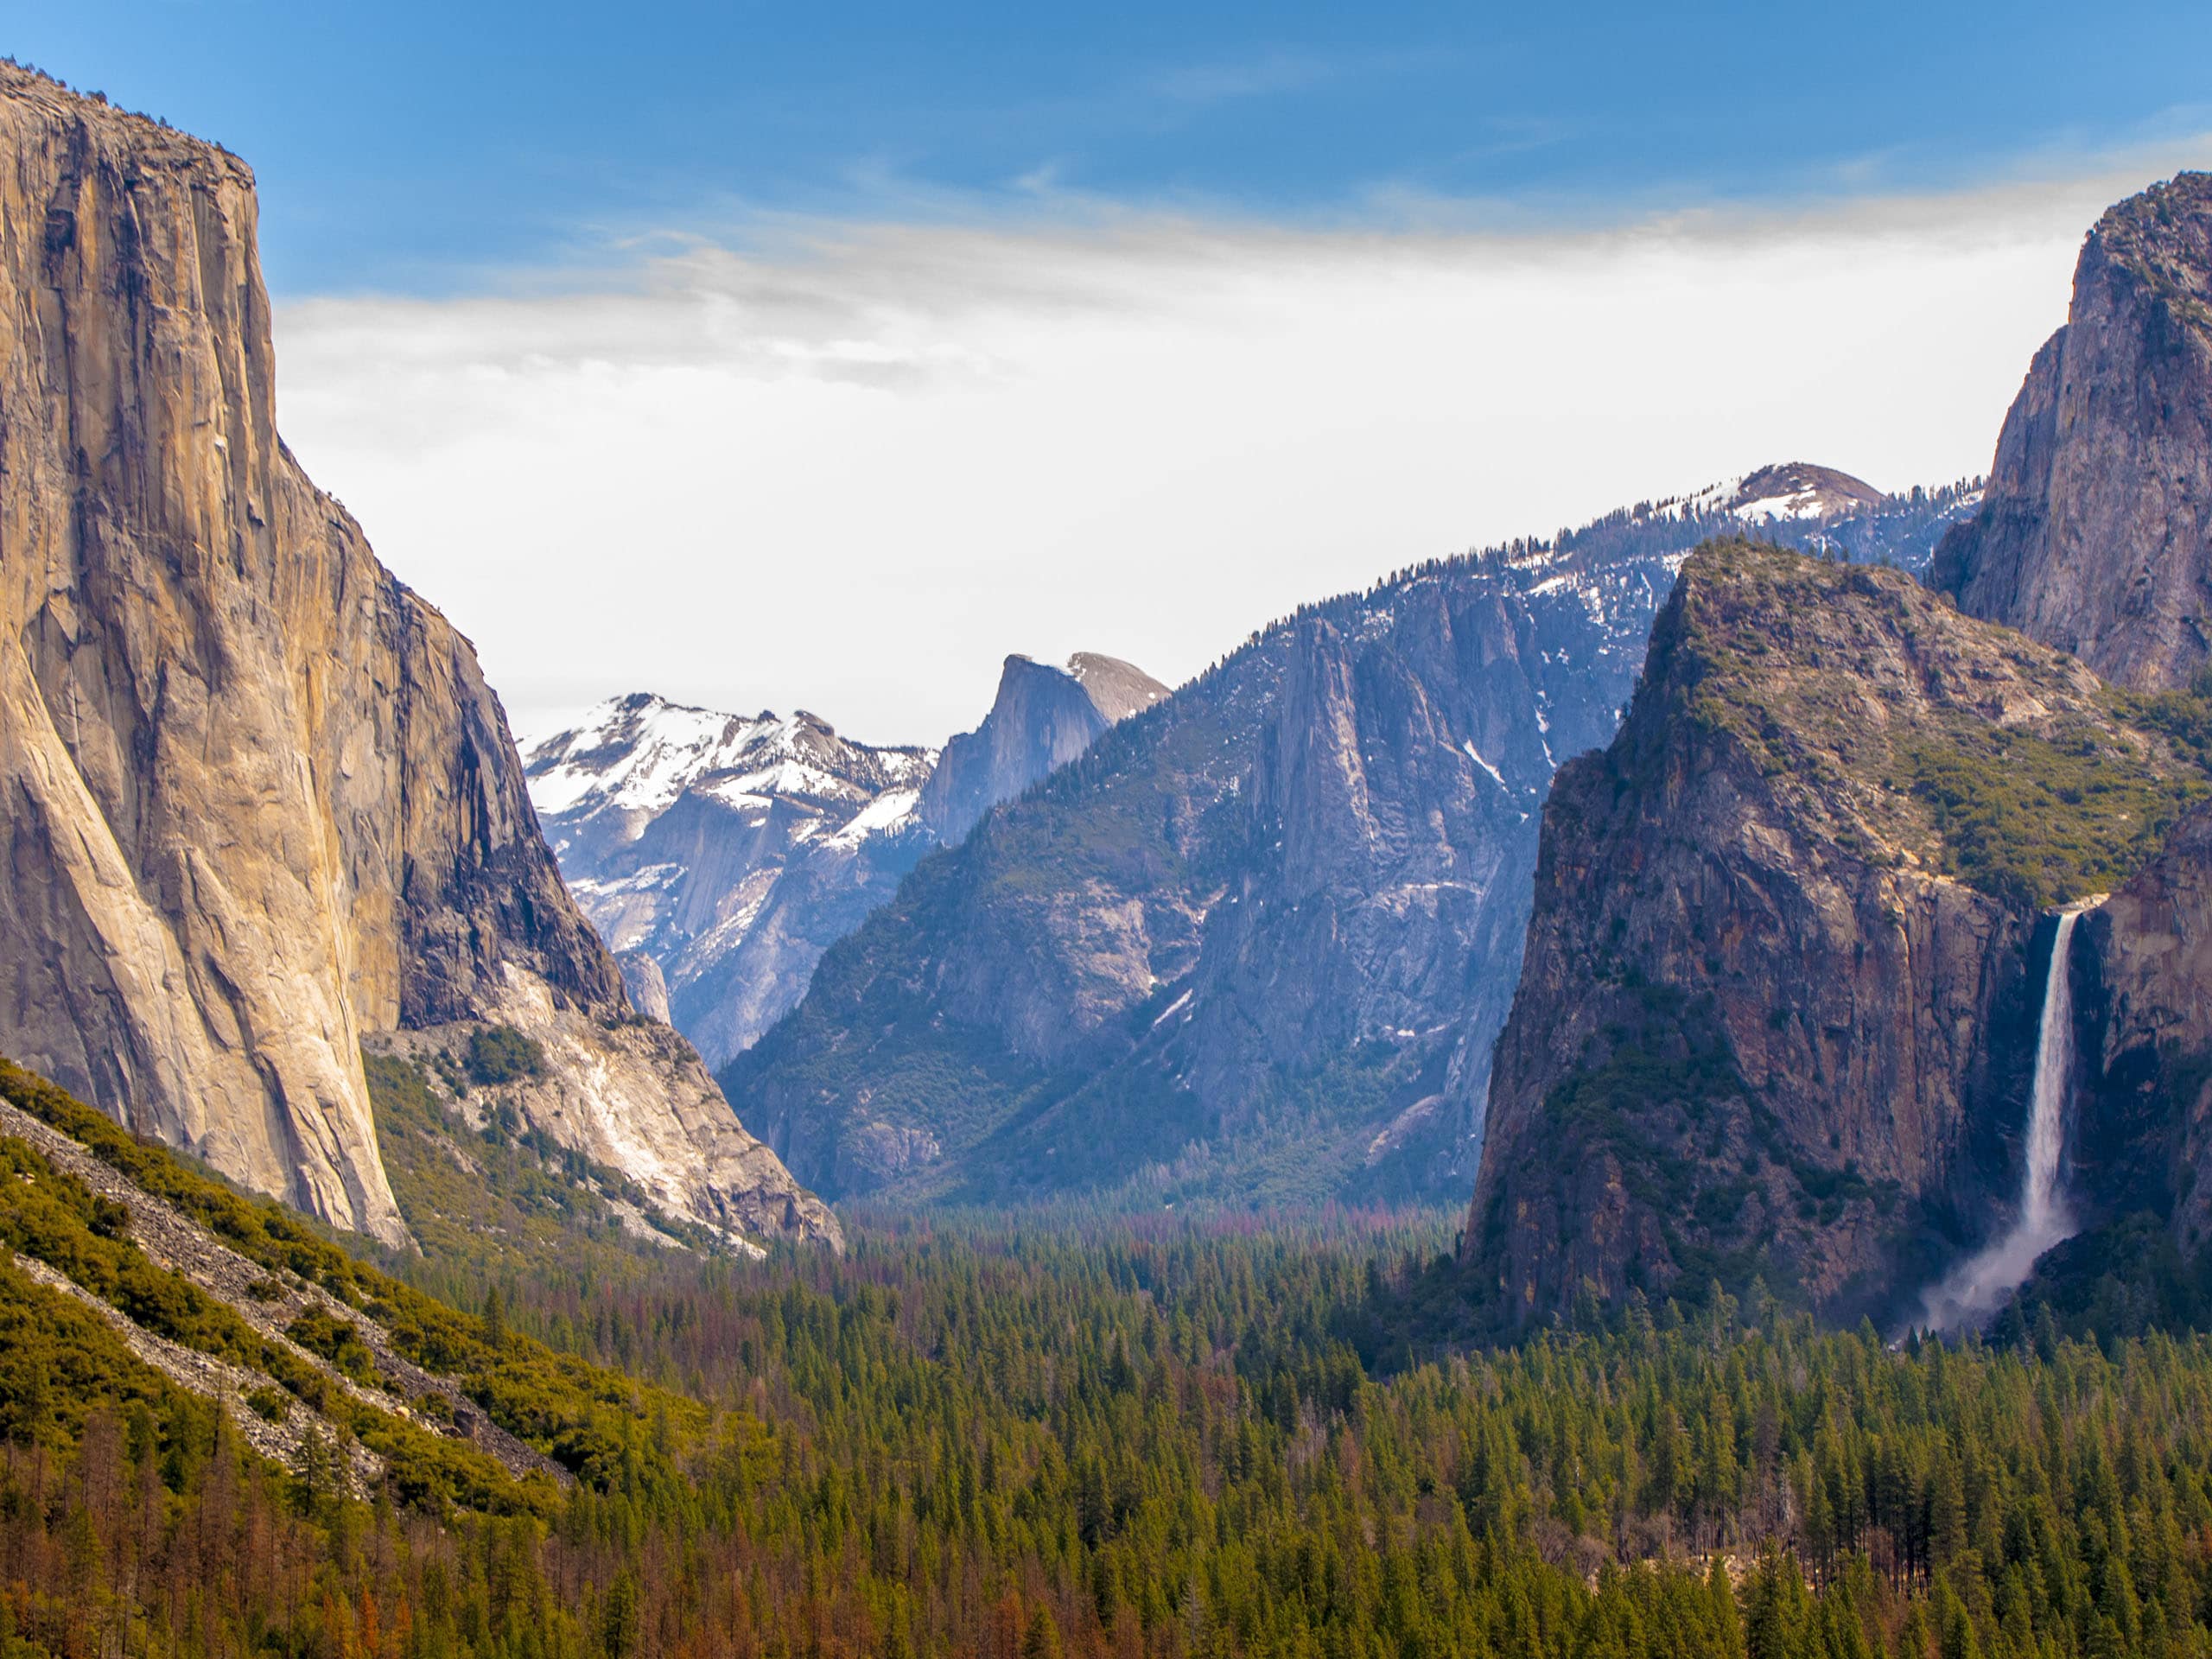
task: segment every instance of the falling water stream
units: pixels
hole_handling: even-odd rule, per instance
[[[2040,1255],[2074,1234],[2073,1218],[2058,1184],[2069,1085],[2073,1068],[2073,1012],[2069,960],[2071,933],[2082,912],[2077,909],[2062,912],[2057,919],[2043,999],[2031,1101],[2026,1163],[2018,1216],[2006,1232],[1924,1294],[1923,1326],[1941,1331],[1982,1323],[2026,1280]]]

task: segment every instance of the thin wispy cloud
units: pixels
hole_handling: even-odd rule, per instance
[[[1365,61],[1277,48],[1236,60],[1160,68],[1139,79],[1134,89],[1142,99],[1188,108],[1204,108],[1241,99],[1299,92],[1369,67]]]
[[[1950,193],[1843,197],[1783,213],[1729,203],[1586,227],[1497,229],[1446,203],[1407,204],[1395,226],[1325,227],[1094,207],[971,224],[778,219],[742,243],[657,236],[587,281],[453,300],[321,299],[279,310],[280,419],[312,473],[357,511],[385,556],[471,632],[525,728],[612,692],[645,688],[736,709],[803,705],[875,741],[931,741],[974,721],[1004,653],[1108,650],[1178,680],[1280,612],[1413,560],[1557,525],[1779,459],[1821,460],[1895,488],[1980,471],[2031,350],[2061,318],[2079,238],[2102,207],[2203,148],[2134,151],[2067,176]]]

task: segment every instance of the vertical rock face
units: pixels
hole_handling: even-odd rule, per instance
[[[2091,232],[2077,266],[2069,321],[2038,352],[2005,423],[1982,510],[1943,542],[1930,577],[1970,613],[2003,622],[2082,658],[2105,677],[2141,690],[2187,684],[2212,655],[2212,175],[2183,174],[2111,209]]]
[[[664,1023],[672,1023],[666,979],[658,962],[641,950],[632,950],[622,953],[617,957],[634,1008],[647,1018]]]
[[[2168,1218],[2181,1247],[2194,1254],[2212,1241],[2212,813],[2200,811],[2183,822],[2153,860],[2083,920],[2081,1067],[2067,1173],[2088,1221],[2147,1210]]]
[[[985,813],[1084,753],[1107,728],[1166,696],[1167,689],[1126,662],[1091,653],[1078,653],[1065,669],[1040,664],[1020,654],[1007,657],[992,709],[978,729],[949,741],[921,793],[917,816],[939,843],[951,845],[964,838]]]
[[[501,1020],[574,1037],[573,1094],[593,1096],[594,1032],[631,1019],[618,969],[569,898],[537,829],[505,720],[466,640],[378,565],[351,518],[308,481],[276,435],[268,305],[256,262],[252,176],[228,154],[10,67],[0,67],[0,788],[7,793],[0,874],[0,1047],[145,1129],[335,1223],[394,1240],[404,1233],[382,1171],[359,1054],[363,1042],[395,1029]],[[721,1173],[760,1179],[757,1147],[726,1113],[700,1115],[696,1167],[663,1184],[665,1202],[710,1213]],[[659,1057],[665,1090],[631,1075],[587,1115],[673,1123],[676,1097],[713,1087],[689,1052]],[[796,1198],[796,1231],[835,1225]]]
[[[1394,1121],[1373,1126],[1375,1153],[1446,1116],[1472,1133],[1485,1090],[1489,1040],[1505,1014],[1518,966],[1540,804],[1550,776],[1552,741],[1572,752],[1602,740],[1629,683],[1637,637],[1666,580],[1664,565],[1584,569],[1542,596],[1525,592],[1547,577],[1413,583],[1347,625],[1316,615],[1290,631],[1276,703],[1261,734],[1243,800],[1246,861],[1209,915],[1189,1026],[1186,1073],[1191,1089],[1234,1118],[1265,1098],[1273,1073],[1322,1065],[1368,1043],[1407,1051]]]
[[[2195,772],[2075,660],[1959,613],[1901,573],[1819,563],[1770,547],[1718,543],[1692,556],[1658,624],[1632,711],[1610,748],[1564,766],[1547,804],[1523,974],[1497,1048],[1488,1137],[1462,1249],[1506,1325],[1549,1318],[1590,1281],[1602,1294],[1700,1293],[1712,1276],[1738,1287],[1754,1275],[1834,1316],[1885,1311],[2000,1217],[2018,1180],[2040,977],[2054,931],[2041,906],[2079,895],[2147,850],[2146,832],[2176,808]]]

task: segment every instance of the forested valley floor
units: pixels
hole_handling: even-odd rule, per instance
[[[448,1364],[491,1416],[573,1471],[570,1483],[467,1481],[380,1428],[394,1473],[365,1496],[347,1495],[343,1444],[290,1472],[254,1457],[223,1414],[139,1364],[95,1316],[0,1264],[0,1648],[6,1655],[726,1656],[1663,1655],[2164,1655],[2212,1651],[2212,1344],[2193,1336],[2073,1340],[2047,1315],[1986,1343],[1885,1344],[1872,1330],[1827,1334],[1759,1295],[1633,1311],[1609,1328],[1429,1359],[1378,1351],[1382,1317],[1450,1243],[1441,1216],[1338,1213],[1281,1220],[853,1217],[846,1257],[784,1249],[760,1263],[585,1244],[529,1258],[491,1246],[355,1262],[283,1228],[281,1213],[190,1192],[195,1172],[119,1138],[99,1155],[136,1164],[249,1250],[269,1250]],[[7,1224],[17,1253],[108,1259],[65,1225],[15,1208]],[[22,1192],[55,1179],[11,1141]]]

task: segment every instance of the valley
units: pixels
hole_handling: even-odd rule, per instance
[[[1890,493],[1828,465],[1788,461],[1555,531],[1412,563],[1266,622],[1177,687],[1114,656],[1004,657],[992,706],[939,745],[871,746],[806,709],[735,715],[626,689],[522,744],[468,639],[390,569],[283,442],[256,178],[231,152],[8,61],[0,95],[0,1656],[1192,1659],[1252,1656],[2023,1659],[2212,1652],[2212,191],[2185,171],[2107,210],[2082,245],[2067,322],[2030,362],[1986,477]]]

